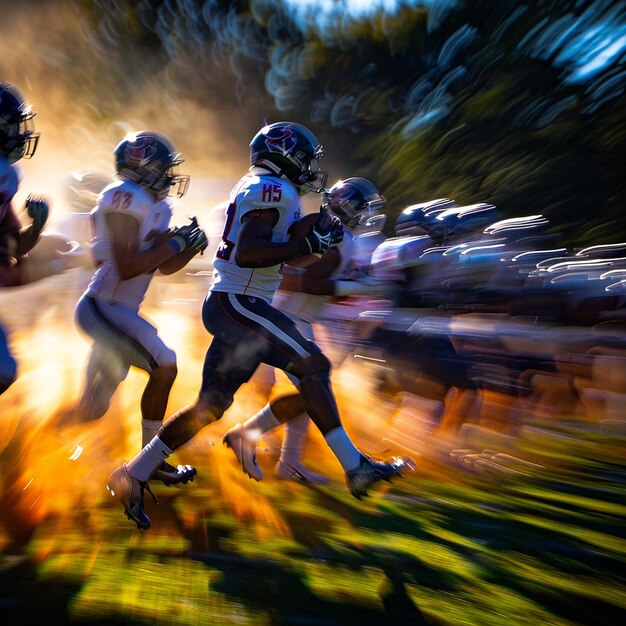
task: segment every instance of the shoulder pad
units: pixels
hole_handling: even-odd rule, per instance
[[[107,186],[98,197],[96,209],[105,212],[122,212],[138,217],[143,213],[145,205],[154,203],[141,187],[130,181],[119,181]]]

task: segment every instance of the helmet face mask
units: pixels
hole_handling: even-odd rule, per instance
[[[39,134],[34,132],[34,124],[33,119],[35,115],[31,106],[27,104],[23,96],[17,88],[8,83],[0,81],[0,151],[11,164],[23,158],[31,158],[35,153],[39,139]]]
[[[114,150],[116,173],[120,178],[131,180],[144,188],[154,195],[157,200],[161,200],[170,195],[180,198],[185,194],[188,188],[190,177],[186,175],[176,174],[175,169],[184,161],[175,150],[171,142],[162,134],[151,131],[140,131],[128,135],[120,142]]]
[[[346,226],[353,227],[359,223],[383,211],[387,201],[374,184],[365,178],[353,177],[337,182],[328,192],[328,201],[327,208],[337,216]]]
[[[251,166],[263,167],[280,177],[284,177],[298,187],[301,195],[313,191],[318,192],[322,190],[326,181],[326,173],[319,169],[318,160],[323,157],[323,149],[312,132],[302,125],[292,122],[278,122],[263,127],[253,138],[250,144],[250,160]]]

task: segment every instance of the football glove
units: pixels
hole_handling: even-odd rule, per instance
[[[204,250],[208,247],[209,242],[206,234],[203,230],[199,228],[201,234],[196,241],[193,246],[196,250],[203,254]]]
[[[333,245],[340,243],[343,238],[343,227],[339,219],[333,216],[328,224],[328,214],[322,211],[316,222],[311,227],[307,235],[299,241],[299,246],[300,250],[303,255],[314,253],[324,253]]]
[[[29,195],[26,200],[25,204],[28,216],[32,219],[33,228],[38,234],[42,231],[47,221],[49,212],[49,206],[46,198]]]
[[[209,242],[208,238],[205,232],[200,228],[195,216],[191,218],[191,224],[197,227],[201,231],[197,238],[195,242],[193,247],[202,254],[208,246]]]
[[[332,222],[330,227],[332,240],[331,246],[339,244],[343,240],[344,234],[343,225],[341,221],[338,217],[334,216],[332,218]]]
[[[197,219],[192,217],[190,223],[177,229],[172,237],[170,241],[177,249],[177,253],[187,249],[192,248],[198,251],[203,252],[208,245],[208,238],[202,229],[198,226]]]

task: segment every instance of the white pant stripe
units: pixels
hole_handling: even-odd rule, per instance
[[[269,320],[254,313],[242,306],[238,301],[235,294],[228,293],[228,297],[230,302],[234,309],[238,311],[242,315],[254,321],[267,329],[279,339],[291,347],[302,357],[306,357],[310,356],[310,352],[306,351],[301,345]]]

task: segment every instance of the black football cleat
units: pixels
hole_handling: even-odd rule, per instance
[[[403,477],[404,472],[415,470],[415,462],[411,459],[407,457],[394,457],[389,461],[385,462],[375,460],[365,455],[361,454],[360,465],[346,473],[346,483],[353,496],[359,499],[368,494],[369,487],[382,480],[389,482],[396,476]]]

